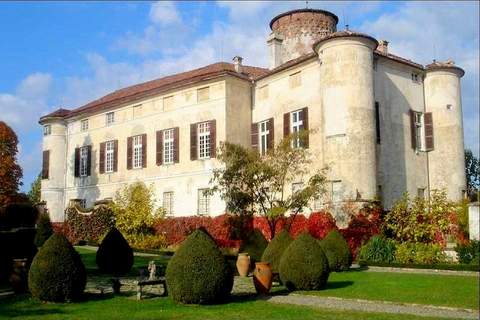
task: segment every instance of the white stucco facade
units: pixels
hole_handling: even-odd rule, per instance
[[[308,147],[314,159],[312,170],[328,167],[329,193],[323,201],[362,200],[380,199],[387,208],[406,191],[414,195],[428,194],[430,189],[445,188],[452,200],[461,199],[465,184],[463,157],[463,137],[460,83],[464,71],[450,63],[435,63],[426,67],[387,53],[385,48],[377,49],[378,41],[369,36],[349,31],[336,32],[336,17],[329,12],[306,9],[283,14],[273,20],[272,34],[265,49],[271,60],[270,70],[237,65],[223,64],[221,70],[213,72],[210,66],[170,78],[163,78],[153,83],[140,84],[144,91],[128,88],[73,111],[64,110],[41,117],[40,124],[50,127],[50,133],[44,136],[43,149],[49,158],[43,169],[49,171],[42,181],[42,200],[46,201],[53,221],[64,221],[64,208],[71,199],[84,199],[88,207],[96,201],[114,197],[116,191],[126,184],[141,180],[154,188],[158,205],[164,205],[165,193],[170,193],[169,203],[173,216],[196,215],[199,211],[199,190],[209,188],[213,169],[220,165],[213,155],[204,159],[192,158],[192,139],[198,139],[199,131],[192,136],[192,124],[207,122],[215,126],[213,136],[217,148],[222,140],[250,147],[252,143],[252,126],[268,121],[272,141],[277,144],[298,119],[311,130]],[[179,158],[172,164],[158,163],[158,138],[155,132],[177,127],[176,146]],[[128,138],[143,134],[146,161],[142,168],[128,168],[129,152]],[[90,172],[86,177],[76,176],[76,148],[90,146]],[[117,141],[115,172],[102,172],[105,154],[100,145],[108,141]],[[215,194],[208,201],[208,215],[217,215],[225,212],[225,203]],[[114,112],[114,122],[107,125],[106,114]],[[297,37],[296,25],[300,27],[301,37]],[[306,43],[311,50],[305,53]],[[297,38],[301,45],[295,46]]]

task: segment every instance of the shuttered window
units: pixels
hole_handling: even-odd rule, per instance
[[[425,149],[426,151],[430,151],[434,150],[434,141],[433,122],[433,118],[432,113],[425,113],[424,116],[424,124],[425,130],[424,128],[425,134]]]
[[[431,151],[434,149],[434,145],[433,118],[432,113],[423,113],[410,110],[411,135],[412,139],[412,148],[419,151]]]
[[[301,147],[305,148],[309,148],[309,135],[307,134],[300,136],[300,132],[304,130],[309,131],[308,116],[308,107],[288,113],[284,113],[284,121],[283,125],[284,137],[285,137],[291,134],[295,135],[292,140],[292,147],[297,148]]]
[[[80,177],[84,177],[88,176],[88,147],[86,146],[80,148],[80,169],[79,167],[80,173]]]
[[[163,130],[163,163],[166,164],[170,164],[174,163],[174,129],[166,129],[168,130]]]
[[[377,144],[380,144],[381,140],[380,131],[380,110],[379,103],[377,102],[375,102],[375,114],[376,132],[376,140]]]
[[[257,124],[258,130],[257,136],[258,142],[258,148],[261,155],[264,155],[270,150],[274,147],[274,129],[273,118],[270,118],[270,119],[260,122]]]
[[[110,173],[114,172],[114,160],[115,154],[114,141],[109,141],[105,143],[105,171],[106,173]]]
[[[190,125],[190,156],[191,160],[212,158],[216,157],[216,120],[209,120],[211,121],[202,122]]]
[[[142,165],[143,161],[142,156],[143,155],[142,148],[143,147],[142,140],[142,135],[138,135],[133,137],[133,156],[132,161],[133,161],[132,165],[133,169],[138,169],[143,167]]]
[[[48,179],[49,177],[49,159],[50,151],[48,150],[44,150],[42,156],[42,179]]]

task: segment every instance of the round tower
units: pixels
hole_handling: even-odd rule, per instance
[[[294,59],[302,55],[312,52],[312,46],[315,42],[328,35],[335,32],[338,21],[338,17],[332,13],[323,10],[311,9],[301,9],[285,12],[273,18],[270,23],[270,27],[272,31],[269,42],[275,39],[278,46],[277,53],[279,60],[278,64]]]
[[[429,169],[430,189],[445,189],[450,200],[457,200],[461,199],[466,188],[466,182],[464,152],[464,143],[460,80],[464,73],[463,69],[459,68],[451,60],[444,63],[436,62],[426,66],[426,70],[424,83],[425,97],[425,109],[432,114],[434,145],[433,150],[428,153],[429,161]]]
[[[371,200],[375,198],[377,186],[376,177],[376,138],[374,108],[373,65],[373,52],[378,44],[377,40],[367,35],[349,31],[342,31],[327,36],[315,43],[313,48],[318,55],[320,62],[320,87],[322,103],[324,149],[323,154],[324,162],[330,169],[329,179],[337,182],[336,191],[337,195],[344,199]]]
[[[52,114],[42,117],[39,122],[44,127],[44,132],[42,148],[43,154],[41,192],[41,200],[46,202],[46,208],[48,209],[52,222],[64,222],[64,200],[66,160],[66,140],[67,126],[61,114],[62,108]]]

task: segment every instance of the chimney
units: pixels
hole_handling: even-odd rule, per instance
[[[282,43],[284,39],[282,35],[278,33],[272,32],[268,38],[267,41],[268,46],[269,50],[269,69],[273,69],[278,66],[282,64],[282,59],[281,55]]]
[[[388,46],[389,42],[385,40],[380,40],[378,45],[377,50],[386,55],[388,54]]]
[[[239,56],[235,56],[233,59],[234,67],[236,72],[238,73],[242,73],[242,62],[243,58]]]

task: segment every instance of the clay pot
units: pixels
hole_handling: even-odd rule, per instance
[[[13,259],[13,269],[11,274],[9,278],[9,281],[15,293],[23,293],[28,292],[28,267],[27,263],[28,259]]]
[[[269,263],[263,262],[255,262],[255,268],[253,276],[253,279],[256,291],[260,294],[267,294],[270,290],[272,286],[272,271]]]
[[[238,256],[237,260],[236,265],[238,272],[241,277],[245,277],[248,275],[250,264],[250,258],[247,253],[240,253]]]

